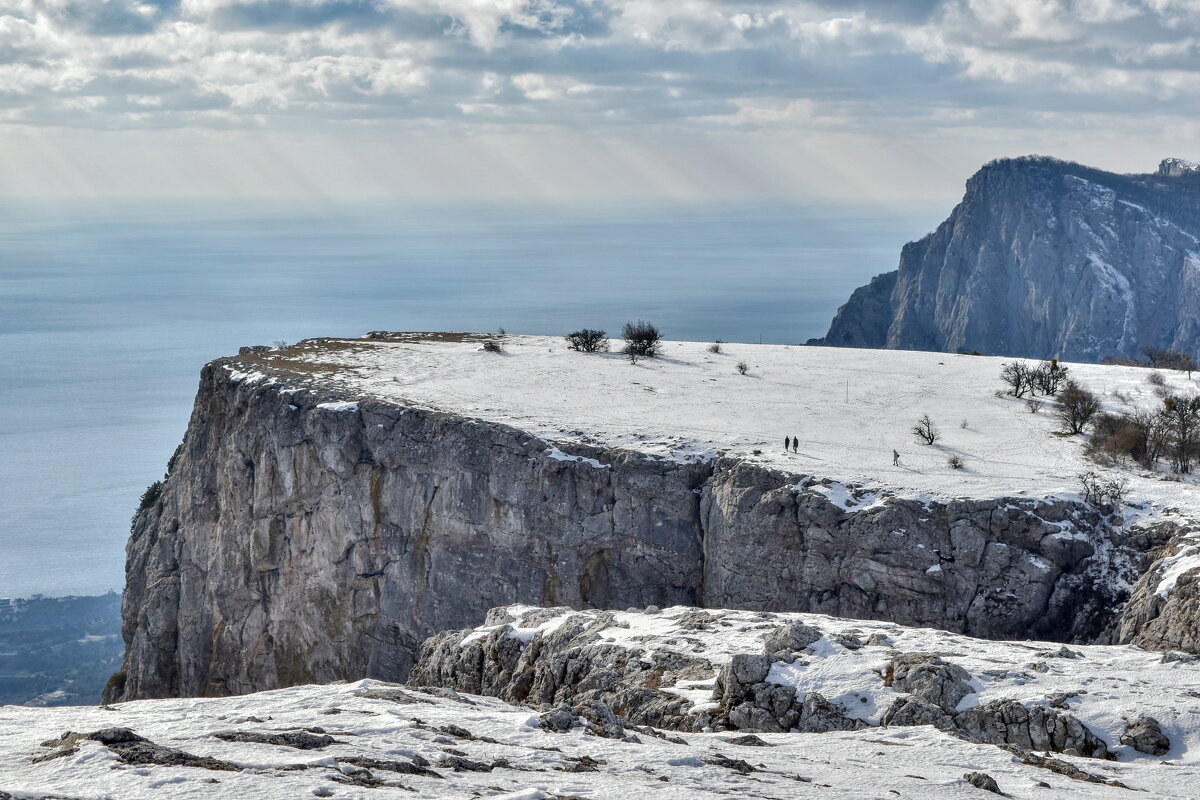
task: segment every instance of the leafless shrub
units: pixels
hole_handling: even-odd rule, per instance
[[[623,328],[623,337],[626,342],[624,353],[638,356],[651,358],[657,355],[661,347],[661,332],[651,323],[639,320],[637,323],[626,322]]]
[[[721,346],[721,342],[717,341],[711,345],[707,348],[708,352],[714,354],[720,354],[722,351]]]
[[[962,469],[965,465],[963,460],[958,454],[952,454],[947,460],[947,464],[953,469]]]
[[[1128,484],[1126,479],[1100,475],[1092,470],[1079,475],[1085,501],[1101,508],[1111,511],[1118,507],[1123,500]]]
[[[590,329],[584,328],[568,334],[565,338],[570,349],[586,353],[605,352],[609,351],[609,341],[604,330]]]
[[[736,365],[737,372],[741,375],[746,375],[749,369],[749,365],[744,361],[739,361]]]
[[[1031,397],[1026,399],[1026,403],[1025,404],[1030,413],[1039,413],[1043,405],[1043,402]]]

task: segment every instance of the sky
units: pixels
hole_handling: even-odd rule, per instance
[[[1200,0],[864,0],[760,3],[737,0],[0,0],[0,198],[210,198],[366,200],[734,200],[768,198],[922,204],[957,198],[968,175],[992,158],[1037,152],[1124,172],[1151,172],[1163,156],[1200,157]]]

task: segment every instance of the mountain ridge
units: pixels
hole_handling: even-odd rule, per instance
[[[1180,158],[1165,158],[1153,174],[1118,174],[1042,155],[989,161],[967,181],[963,198],[936,230],[903,247],[897,269],[877,276],[854,292],[836,314],[826,336],[808,342],[817,345],[966,352],[1096,362],[1108,357],[1137,358],[1146,347],[1198,355],[1200,346],[1200,166]]]

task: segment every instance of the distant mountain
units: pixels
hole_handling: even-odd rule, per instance
[[[1111,355],[1134,357],[1145,347],[1180,351],[1196,357],[1200,348],[1200,165],[1179,159],[1165,159],[1154,174],[1120,175],[1043,156],[993,160],[968,180],[964,198],[937,230],[903,248],[897,270],[880,275],[854,292],[837,313],[826,336],[808,343],[834,346],[932,350],[1097,361]]]

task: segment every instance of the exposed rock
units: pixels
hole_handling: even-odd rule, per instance
[[[1195,237],[1200,234],[1200,175],[1167,163],[1154,175],[1120,175],[1048,158],[1029,157],[991,161],[968,180],[963,200],[934,232],[903,247],[897,271],[881,275],[857,290],[838,311],[825,338],[813,343],[855,347],[880,347],[1095,361],[1109,355],[1139,357],[1144,346],[1195,354],[1200,348],[1200,282],[1195,275]]]
[[[1119,739],[1121,744],[1130,746],[1140,752],[1157,756],[1164,755],[1170,751],[1171,745],[1170,739],[1165,735],[1156,719],[1148,716],[1144,716],[1128,726]]]
[[[822,637],[822,633],[818,630],[802,623],[794,623],[778,627],[771,633],[764,637],[764,652],[768,655],[798,653],[817,641]]]
[[[115,727],[99,730],[89,734],[66,732],[56,740],[41,742],[42,747],[53,748],[51,752],[33,758],[32,763],[37,764],[77,753],[79,741],[87,740],[96,741],[108,747],[124,762],[131,764],[192,767],[220,771],[236,771],[243,768],[235,764],[211,757],[198,756],[176,749],[158,745],[124,727]]]
[[[443,776],[428,768],[428,764],[419,764],[415,761],[384,760],[362,757],[339,757],[337,760],[339,764],[349,764],[369,770],[380,770],[441,779]]]
[[[976,741],[993,744],[1009,744],[1023,749],[1058,752],[1093,758],[1111,758],[1106,745],[1073,716],[1056,710],[1037,706],[1026,706],[1014,700],[996,700],[975,707],[955,715],[955,724],[965,735]]]
[[[331,744],[338,743],[331,735],[316,735],[302,731],[292,731],[280,733],[266,733],[254,731],[231,731],[215,733],[213,736],[224,741],[255,743],[289,747],[304,750],[323,749]]]
[[[908,726],[931,725],[941,730],[950,731],[956,730],[954,717],[944,709],[933,703],[916,697],[905,697],[897,700],[882,716],[880,724],[884,726]]]
[[[991,776],[986,773],[978,772],[971,772],[964,775],[963,779],[972,786],[997,794],[1004,795],[997,783]]]
[[[539,715],[539,726],[545,730],[561,733],[565,733],[580,723],[580,715],[568,706],[562,706]]]
[[[915,698],[928,702],[948,713],[954,713],[961,700],[975,691],[969,684],[970,674],[960,667],[946,662],[938,656],[918,653],[907,653],[895,657],[889,663],[885,677],[885,683],[898,691],[909,693]]]
[[[1063,760],[1045,756],[1011,745],[1001,745],[1004,749],[1014,754],[1022,763],[1043,768],[1072,779],[1086,782],[1103,784],[1127,789],[1130,788],[1120,781],[1103,777],[1103,776],[1083,770],[1071,763]]]
[[[1200,653],[1200,570],[1186,572],[1177,578],[1165,599],[1159,591],[1164,567],[1168,561],[1200,542],[1200,532],[1190,527],[1179,527],[1169,543],[1153,552],[1156,558],[1135,585],[1127,605],[1122,613],[1116,633],[1116,641],[1137,643],[1148,649]]]

